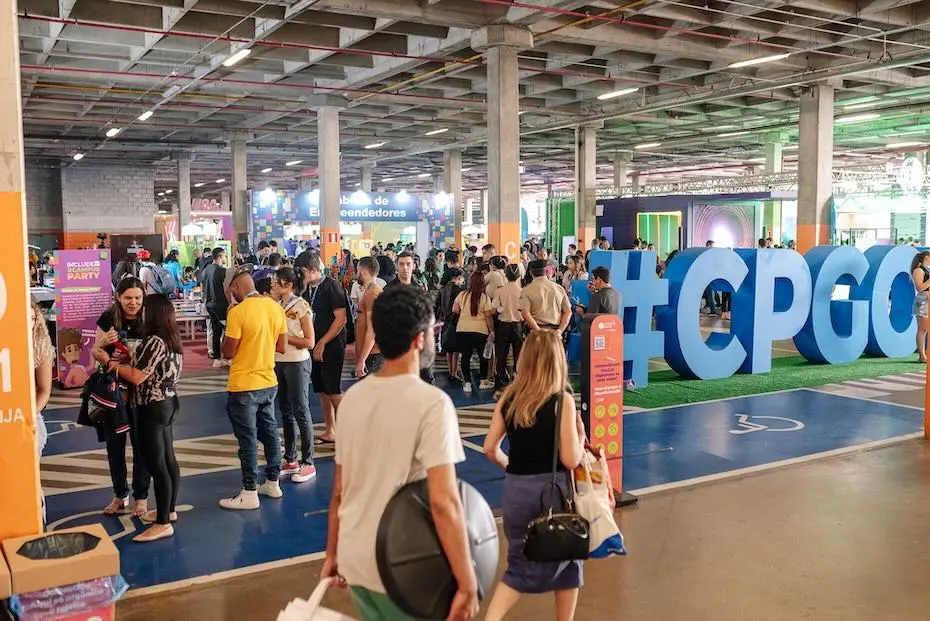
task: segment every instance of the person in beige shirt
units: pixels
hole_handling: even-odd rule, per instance
[[[547,278],[547,262],[543,260],[538,260],[530,263],[529,270],[534,279],[523,289],[520,301],[520,310],[528,328],[533,331],[541,329],[548,329],[557,330],[560,334],[564,332],[571,318],[571,308],[568,295],[560,285]]]
[[[523,342],[523,318],[520,308],[520,302],[522,291],[520,280],[520,269],[518,264],[511,264],[506,266],[503,272],[508,282],[498,289],[492,301],[492,306],[498,314],[495,324],[495,354],[496,360],[495,389],[494,395],[496,399],[506,386],[507,351],[512,347],[514,366],[516,368]]]
[[[503,271],[507,264],[506,258],[502,256],[495,256],[489,261],[490,271],[486,278],[487,282],[486,293],[492,301],[499,289],[504,286],[506,280]]]
[[[453,312],[459,314],[457,330],[461,345],[461,365],[464,378],[463,389],[465,393],[472,393],[472,375],[470,365],[472,353],[478,352],[480,379],[479,389],[492,389],[494,384],[488,379],[488,360],[484,358],[483,353],[487,340],[493,329],[493,308],[486,292],[486,282],[479,272],[470,280],[468,290],[459,294],[453,306]]]

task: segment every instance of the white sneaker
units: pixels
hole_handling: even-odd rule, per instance
[[[223,368],[224,366],[224,361],[220,359],[214,359],[212,364],[212,368],[216,369]]]
[[[232,510],[254,510],[259,509],[260,505],[257,491],[253,490],[248,490],[242,489],[238,495],[232,498],[219,500],[219,504],[222,508]]]
[[[465,382],[463,385],[463,389],[464,393],[469,394],[471,394],[473,389],[472,384],[469,382]]]
[[[256,493],[276,499],[282,498],[283,494],[278,481],[267,481],[258,486]]]
[[[486,380],[481,380],[479,385],[479,389],[484,390],[490,390],[494,388],[495,384],[494,380],[488,379]]]

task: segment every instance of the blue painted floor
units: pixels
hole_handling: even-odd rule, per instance
[[[921,411],[801,389],[796,391],[727,400],[630,414],[624,416],[624,489],[634,490],[889,439],[922,430]],[[257,512],[225,512],[216,505],[219,499],[236,493],[240,483],[237,469],[183,477],[179,503],[193,507],[181,514],[175,538],[152,544],[133,544],[130,540],[141,526],[129,518],[105,518],[97,512],[112,499],[108,488],[57,494],[48,498],[48,520],[55,528],[102,521],[114,536],[121,551],[124,576],[133,587],[145,587],[322,551],[325,544],[326,515],[333,468],[331,457],[318,460],[318,480],[299,485],[283,482],[284,499],[266,500]],[[226,434],[230,431],[222,405],[226,395],[218,394],[184,398],[176,438],[189,439]],[[495,507],[500,505],[503,474],[475,449],[467,448],[467,461],[459,466],[459,477],[475,485]],[[51,437],[49,447],[52,455],[100,448],[92,431],[71,429]],[[475,394],[468,399],[457,399],[459,406],[481,401]],[[480,446],[483,436],[472,436],[468,442]],[[67,420],[60,410],[49,418]]]

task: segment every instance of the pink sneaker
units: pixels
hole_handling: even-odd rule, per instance
[[[282,465],[280,474],[283,476],[286,475],[293,475],[298,473],[302,469],[299,463],[295,462],[291,463],[285,462]]]
[[[315,467],[312,465],[305,464],[300,466],[299,471],[292,476],[291,480],[295,483],[302,483],[315,478],[317,474]]]

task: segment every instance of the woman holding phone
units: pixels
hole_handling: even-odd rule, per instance
[[[137,277],[126,277],[119,281],[116,290],[116,299],[110,309],[104,312],[97,321],[95,346],[93,352],[95,359],[114,357],[126,363],[130,362],[143,337],[143,325],[144,285]],[[133,474],[131,491],[134,503],[131,509],[129,505],[130,486],[127,481],[128,471],[126,456],[126,433],[117,434],[102,426],[97,432],[102,436],[100,440],[106,442],[107,454],[115,499],[103,510],[105,515],[114,515],[131,511],[133,516],[139,517],[147,511],[147,501],[151,479],[137,445],[134,428],[129,432],[134,454]],[[127,401],[130,413],[130,424],[134,427],[133,410],[130,397]]]

